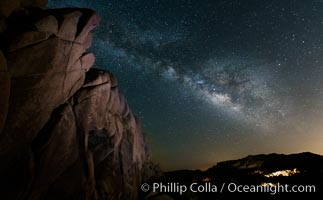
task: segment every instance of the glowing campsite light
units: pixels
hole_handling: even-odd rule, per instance
[[[298,169],[296,168],[292,169],[294,170],[282,170],[274,172],[267,174],[263,175],[268,178],[270,177],[285,176],[292,176],[298,173],[300,173]]]

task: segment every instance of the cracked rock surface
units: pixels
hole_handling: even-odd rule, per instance
[[[92,68],[95,61],[94,55],[86,50],[91,46],[93,35],[91,31],[99,24],[99,17],[94,11],[87,9],[68,9],[43,10],[39,8],[18,9],[21,3],[9,12],[3,13],[6,1],[2,1],[0,5],[0,23],[6,25],[0,31],[0,134],[0,198],[6,200],[24,199],[28,200],[55,199],[138,199],[138,189],[143,181],[148,178],[146,174],[154,175],[153,165],[150,161],[150,152],[141,129],[140,123],[133,114],[124,96],[120,93],[116,79],[112,73]],[[40,5],[45,2],[35,1]]]

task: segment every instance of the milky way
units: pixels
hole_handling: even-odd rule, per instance
[[[323,85],[321,77],[323,73],[323,2],[315,0],[307,1],[295,0],[291,1],[267,0],[262,1],[222,0],[217,1],[205,0],[198,1],[188,0],[171,1],[167,0],[71,0],[49,0],[50,7],[88,7],[96,10],[102,17],[100,27],[96,30],[92,50],[96,56],[96,67],[112,71],[118,77],[121,88],[133,110],[142,120],[145,133],[152,147],[154,161],[166,169],[195,168],[204,168],[226,159],[233,159],[250,154],[269,153],[290,153],[309,151],[322,154],[323,133]]]

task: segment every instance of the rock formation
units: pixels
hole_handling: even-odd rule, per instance
[[[46,1],[38,0],[1,0],[0,5],[0,36],[1,40],[0,63],[0,198],[5,200],[78,199],[137,199],[140,184],[152,174],[149,170],[153,164],[150,161],[150,151],[146,144],[138,119],[134,116],[125,99],[118,89],[117,79],[109,72],[91,68],[95,60],[94,54],[85,51],[91,46],[92,38],[92,30],[99,24],[99,17],[94,11],[87,9],[67,9],[43,10],[37,7],[46,5]]]

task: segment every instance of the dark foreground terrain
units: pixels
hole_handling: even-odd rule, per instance
[[[163,180],[159,183],[155,185],[155,190],[164,194],[162,199],[198,199],[224,199],[239,198],[274,199],[289,199],[298,196],[307,197],[311,199],[315,199],[322,197],[323,169],[323,156],[318,155],[311,153],[301,153],[299,154],[286,155],[278,154],[260,155],[250,156],[237,160],[221,162],[205,171],[197,171],[186,170],[167,172]],[[152,189],[154,187],[153,183],[149,183]]]

